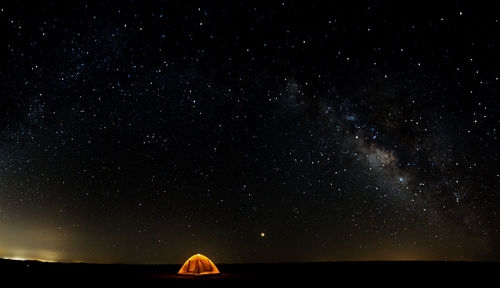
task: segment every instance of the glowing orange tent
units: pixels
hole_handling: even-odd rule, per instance
[[[221,274],[215,265],[209,258],[201,254],[197,254],[190,257],[183,265],[177,274],[184,275],[192,275],[197,276],[211,274]]]

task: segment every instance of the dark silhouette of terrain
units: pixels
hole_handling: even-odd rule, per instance
[[[377,285],[400,287],[410,285],[427,286],[459,284],[469,284],[475,287],[482,287],[489,283],[495,283],[499,266],[497,262],[388,261],[360,262],[331,262],[295,263],[216,264],[222,274],[213,276],[181,276],[176,274],[181,265],[138,265],[114,264],[58,263],[50,263],[35,261],[21,261],[0,259],[0,275],[3,282],[7,283],[60,286],[66,287],[107,283],[113,284],[113,287],[129,286],[134,287],[237,287],[266,287],[272,283],[276,283],[283,287],[289,285],[300,287],[310,285],[325,287],[342,287],[364,285],[369,285],[373,288]]]

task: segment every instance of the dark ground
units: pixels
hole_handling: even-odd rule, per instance
[[[281,286],[287,284],[298,286],[321,284],[326,287],[341,286],[375,285],[394,286],[411,285],[428,286],[458,284],[468,284],[477,287],[494,286],[499,270],[499,263],[485,262],[401,262],[397,261],[389,262],[343,262],[297,263],[248,264],[221,264],[217,265],[222,274],[217,276],[204,276],[198,277],[180,276],[176,274],[181,265],[158,265],[82,264],[44,263],[36,261],[26,261],[0,260],[0,276],[4,282],[20,284],[47,284],[51,286],[62,286],[99,285],[105,283],[112,283],[113,287],[120,286],[143,287],[184,287],[188,286],[207,287],[217,287],[266,286],[270,283],[280,282]]]

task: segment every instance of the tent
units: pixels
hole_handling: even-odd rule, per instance
[[[183,265],[177,274],[184,275],[193,275],[197,276],[211,274],[221,274],[215,265],[209,258],[201,254],[197,254],[190,257]]]

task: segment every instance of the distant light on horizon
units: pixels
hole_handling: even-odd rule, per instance
[[[7,260],[25,261],[32,261],[47,262],[51,263],[58,262],[60,262],[59,261],[52,259],[34,258],[27,257],[29,258],[21,257],[0,257]]]
[[[11,260],[23,261],[32,260],[30,259],[29,259],[21,257],[1,257],[4,259]]]
[[[0,258],[11,260],[26,261],[54,262],[60,262],[64,260],[60,256],[60,252],[51,250],[37,250],[33,249],[29,250],[21,249],[13,249],[10,251],[4,251],[0,252]],[[69,261],[72,262],[74,261]]]

